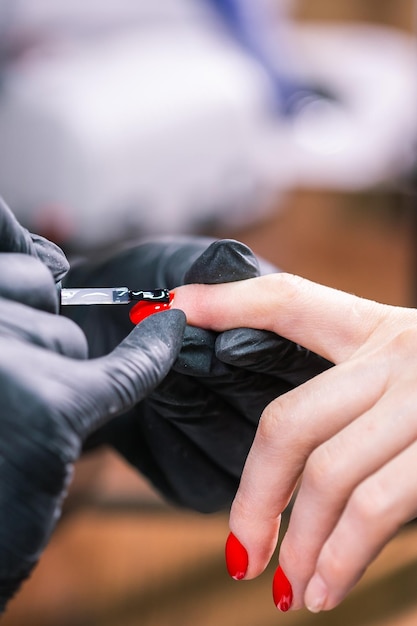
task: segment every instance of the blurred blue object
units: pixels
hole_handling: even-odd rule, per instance
[[[276,100],[277,110],[284,115],[297,113],[306,101],[310,103],[312,99],[335,98],[327,90],[320,86],[311,84],[299,77],[293,70],[293,63],[291,47],[288,43],[288,35],[285,29],[285,20],[279,10],[280,3],[269,0],[205,0],[217,10],[230,32],[242,46],[246,52],[259,62],[267,74],[273,86]]]
[[[268,176],[263,165],[263,121],[266,102],[272,98],[267,78],[245,57],[220,27],[210,8],[195,0],[146,1],[114,0],[66,3],[49,0],[23,0],[15,4],[8,25],[9,52],[3,74],[3,89],[0,102],[0,135],[6,150],[0,169],[0,189],[22,221],[29,227],[82,248],[132,236],[160,233],[197,232],[209,224],[233,225],[254,223],[278,201],[281,184]]]
[[[295,186],[315,186],[342,189],[361,189],[397,180],[415,162],[416,122],[415,39],[393,30],[362,25],[352,26],[293,23],[287,0],[79,0],[0,0],[1,66],[0,115],[0,191],[24,225],[80,250],[142,235],[200,232],[211,223],[225,228],[251,225],[279,206],[282,195]]]

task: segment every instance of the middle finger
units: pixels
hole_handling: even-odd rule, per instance
[[[306,585],[314,570],[318,556],[326,540],[333,530],[355,488],[369,476],[378,470],[414,441],[417,436],[417,425],[414,414],[415,392],[405,383],[402,389],[391,389],[372,408],[361,415],[327,441],[314,450],[307,461],[300,487],[293,509],[289,526],[280,551],[280,562],[286,574],[292,582],[294,594],[294,609],[301,605]],[[406,398],[410,406],[399,411],[398,397]]]
[[[241,483],[232,507],[230,519],[231,529],[249,553],[248,579],[257,576],[266,566],[268,557],[271,553],[271,544],[276,538],[276,522],[289,500],[308,457],[315,448],[338,432],[359,415],[370,409],[383,391],[387,372],[371,367],[366,359],[357,359],[336,366],[277,399],[269,405],[263,414],[242,475]],[[346,402],[341,410],[340,397],[346,397]],[[357,392],[352,395],[352,388]]]

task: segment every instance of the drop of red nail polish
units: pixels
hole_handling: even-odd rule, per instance
[[[273,596],[274,602],[276,606],[279,610],[283,612],[287,612],[291,607],[293,599],[293,594],[291,585],[289,581],[280,566],[276,569],[273,581]]]
[[[230,533],[227,539],[225,549],[226,564],[229,575],[236,580],[240,580],[245,577],[248,566],[248,553],[244,547],[232,532]]]
[[[129,316],[132,323],[137,324],[152,314],[167,310],[170,308],[173,298],[173,294],[170,294],[170,303],[159,302],[139,301],[130,309]]]

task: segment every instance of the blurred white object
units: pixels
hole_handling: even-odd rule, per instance
[[[417,138],[415,62],[414,41],[405,35],[378,27],[294,26],[291,31],[292,48],[298,51],[297,74],[308,82],[321,85],[337,95],[338,100],[312,99],[290,119],[270,115],[274,91],[263,68],[230,39],[198,0],[160,0],[156,3],[108,0],[57,4],[50,0],[20,2],[27,10],[20,24],[21,32],[41,32],[44,44],[10,64],[3,73],[0,97],[0,192],[27,226],[35,230],[51,230],[83,247],[100,245],[137,234],[192,232],[210,220],[232,225],[252,223],[275,204],[279,193],[295,185],[358,189],[388,181],[402,174],[411,165],[411,149]],[[102,7],[100,27],[91,37],[86,36],[89,15],[93,25],[98,8]]]
[[[272,195],[258,162],[259,133],[268,85],[263,75],[225,41],[196,28],[181,30],[167,28],[149,33],[126,32],[119,36],[54,47],[53,53],[26,59],[5,77],[0,102],[0,135],[3,149],[0,159],[0,190],[15,211],[31,226],[41,216],[55,221],[55,226],[75,229],[78,246],[97,244],[138,231],[144,233],[190,232],[205,221],[219,219],[223,222],[253,220],[253,206],[263,204],[262,194]]]
[[[299,26],[292,31],[293,46],[298,52],[298,73],[314,83],[324,85],[335,94],[337,100],[313,100],[305,105],[285,128],[271,133],[271,152],[284,151],[288,178],[296,186],[358,190],[382,184],[391,184],[417,167],[417,47],[415,38],[397,30],[366,25],[318,25]]]

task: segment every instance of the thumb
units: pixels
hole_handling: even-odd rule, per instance
[[[90,361],[78,362],[75,384],[77,392],[78,409],[75,416],[79,423],[72,424],[82,438],[83,438],[113,417],[130,409],[150,393],[167,375],[180,351],[186,322],[184,312],[168,310],[154,314],[136,326],[121,344],[110,354]]]

